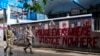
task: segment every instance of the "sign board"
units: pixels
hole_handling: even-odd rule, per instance
[[[3,19],[4,17],[4,15],[3,10],[0,10],[0,19]]]

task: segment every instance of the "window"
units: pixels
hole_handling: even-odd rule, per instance
[[[100,30],[100,17],[96,18],[98,19],[94,19],[94,30]]]
[[[92,30],[98,32],[100,32],[100,17],[96,17],[98,18],[93,18],[92,21]]]
[[[96,5],[91,6],[91,8],[90,8],[92,12],[92,18],[93,16],[92,22],[93,30],[97,32],[100,32],[100,4],[96,4]]]

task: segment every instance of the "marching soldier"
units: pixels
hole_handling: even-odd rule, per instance
[[[9,26],[8,24],[7,29],[5,33],[6,37],[6,41],[7,45],[5,49],[4,50],[5,54],[7,50],[9,47],[10,49],[9,55],[10,54],[14,54],[12,53],[13,43],[13,33],[12,29],[10,25]]]
[[[25,52],[27,52],[26,49],[29,48],[30,48],[30,53],[32,53],[33,55],[32,48],[32,41],[33,37],[34,37],[32,32],[31,27],[30,25],[27,25],[27,27],[25,31],[25,39],[28,44],[27,45],[24,49]]]

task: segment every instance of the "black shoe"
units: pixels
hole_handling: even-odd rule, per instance
[[[13,55],[12,51],[11,53],[10,51],[9,54]]]
[[[27,53],[26,48],[24,48],[25,53]]]

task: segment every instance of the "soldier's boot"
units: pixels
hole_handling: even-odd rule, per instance
[[[27,53],[26,48],[24,48],[24,52]]]
[[[30,48],[30,53],[33,54],[32,48]]]
[[[9,54],[13,55],[11,48],[10,47],[10,51]]]

